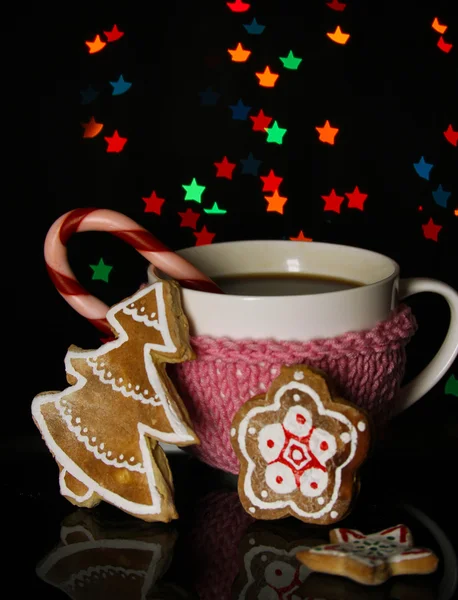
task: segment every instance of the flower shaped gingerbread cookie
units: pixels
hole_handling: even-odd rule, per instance
[[[234,417],[231,433],[232,444],[240,462],[238,493],[244,508],[256,519],[277,519],[291,514],[307,523],[328,524],[341,520],[349,511],[352,500],[357,490],[357,470],[365,459],[370,448],[370,426],[367,415],[357,407],[341,399],[332,397],[324,374],[314,369],[301,365],[290,367],[283,367],[280,374],[272,384],[266,396],[258,396],[246,402]]]

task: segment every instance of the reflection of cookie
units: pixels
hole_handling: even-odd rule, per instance
[[[323,543],[323,539],[316,539],[310,533],[301,535],[297,530],[293,537],[291,530],[276,528],[264,524],[259,528],[257,523],[248,529],[239,546],[239,571],[232,588],[232,600],[265,600],[287,598],[294,598],[296,592],[310,573],[309,569],[297,561],[296,554],[310,547]]]
[[[265,396],[258,396],[246,402],[235,415],[231,429],[232,444],[240,462],[238,488],[240,499],[245,509],[257,519],[277,519],[291,514],[305,522],[322,524],[334,523],[344,518],[358,489],[357,469],[366,458],[370,444],[370,430],[368,418],[362,410],[344,400],[331,396],[325,376],[317,370],[300,365],[291,367],[283,367]]]
[[[177,536],[176,532],[161,525],[144,527],[143,523],[136,527],[134,522],[127,527],[111,525],[106,531],[101,524],[96,522],[88,512],[77,511],[61,525],[61,543],[41,561],[37,567],[37,575],[46,582],[60,589],[74,600],[86,600],[104,598],[124,598],[144,600],[151,589],[168,568],[173,554],[173,549]]]
[[[117,338],[94,350],[85,351],[73,346],[68,351],[65,360],[67,379],[72,386],[62,392],[38,394],[32,402],[32,417],[60,468],[60,487],[62,495],[77,506],[91,507],[103,500],[130,514],[147,521],[169,521],[177,516],[173,501],[173,482],[167,459],[158,441],[184,446],[200,442],[192,429],[187,411],[166,373],[166,364],[195,358],[189,340],[188,322],[182,310],[178,283],[161,281],[145,287],[109,310],[107,318]]]
[[[346,529],[333,529],[330,533],[330,543],[299,552],[297,556],[298,560],[313,570],[324,573],[344,576],[366,585],[379,585],[391,577],[397,575],[429,574],[437,570],[438,560],[433,551],[422,548],[414,548],[412,536],[408,528],[402,524],[367,536],[356,530]]]

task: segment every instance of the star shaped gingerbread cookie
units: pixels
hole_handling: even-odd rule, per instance
[[[363,410],[331,393],[332,384],[322,372],[302,365],[281,368],[280,374],[274,381],[265,396],[257,396],[244,403],[233,419],[231,433],[232,444],[240,462],[238,489],[240,500],[246,511],[257,519],[277,519],[291,515],[307,523],[331,524],[343,519],[348,512],[359,488],[358,470],[370,451],[371,427],[368,417]]]
[[[341,528],[330,530],[330,543],[300,551],[296,555],[299,562],[311,569],[318,572],[343,576],[365,585],[378,585],[383,583],[393,576],[400,575],[428,574],[434,572],[438,565],[438,558],[431,550],[424,548],[415,548],[411,531],[404,525],[398,525],[382,531],[366,535],[357,530]]]

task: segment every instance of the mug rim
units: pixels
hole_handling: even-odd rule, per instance
[[[364,283],[357,287],[320,293],[319,297],[329,297],[338,294],[353,294],[382,285],[399,276],[400,270],[399,264],[392,258],[379,252],[356,246],[326,242],[306,242],[294,240],[262,239],[260,240],[237,240],[213,243],[200,246],[191,246],[175,250],[177,254],[192,263],[192,258],[189,254],[211,252],[216,248],[228,248],[242,245],[251,246],[268,244],[277,246],[298,245],[311,244],[328,248],[347,250],[355,252],[361,252],[369,256],[384,260],[392,266],[392,273],[371,283]],[[211,292],[186,288],[186,294],[198,295],[202,297],[211,297],[227,298],[233,301],[269,301],[276,302],[280,299],[284,300],[290,298],[303,299],[310,298],[317,295],[312,294],[268,295],[232,294],[228,293],[218,294]],[[156,274],[159,270],[151,263],[147,269],[147,273]],[[167,277],[166,273],[161,273],[161,277]]]

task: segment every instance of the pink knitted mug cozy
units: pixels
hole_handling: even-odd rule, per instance
[[[217,338],[206,336],[192,337],[191,343],[197,355],[197,359],[172,366],[170,374],[188,410],[195,430],[201,441],[200,446],[192,446],[188,450],[206,464],[231,473],[238,474],[240,465],[230,443],[230,430],[233,417],[242,404],[255,395],[265,393],[283,365],[306,364],[320,369],[329,375],[337,387],[341,396],[368,410],[377,426],[383,425],[389,419],[405,370],[405,347],[417,329],[417,323],[408,305],[400,305],[392,313],[388,319],[365,331],[347,333],[333,338],[317,339],[308,342]]]

